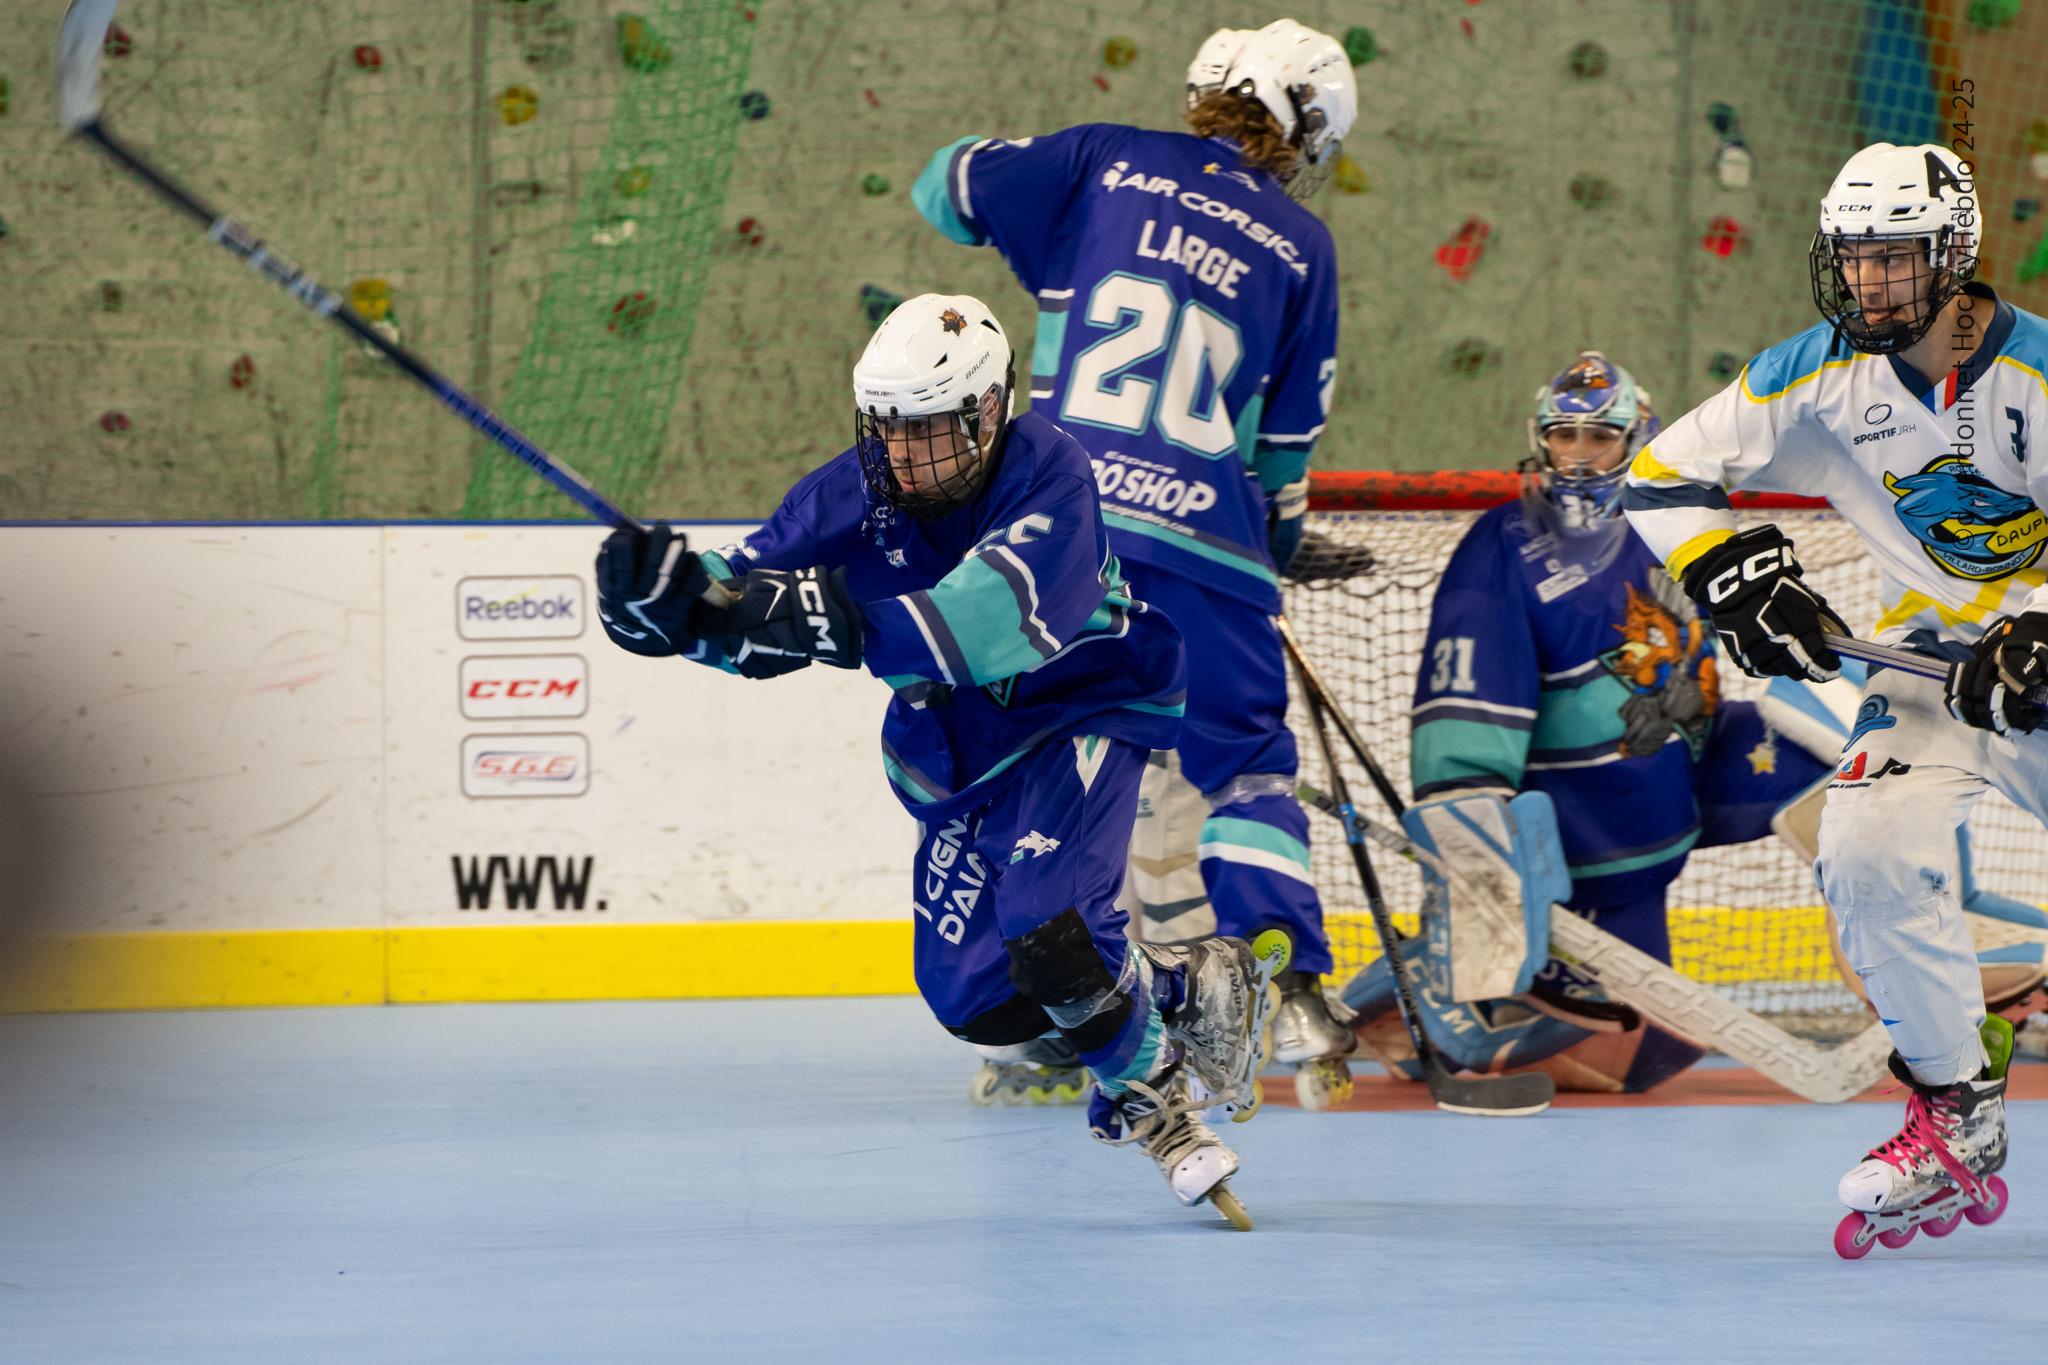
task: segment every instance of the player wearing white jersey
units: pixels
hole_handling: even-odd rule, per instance
[[[1900,1246],[1922,1222],[1945,1234],[1964,1216],[1987,1223],[2005,1208],[2003,1099],[2012,1028],[1988,1012],[1962,911],[1956,831],[1989,786],[2039,817],[2048,817],[2048,713],[2033,691],[2048,682],[2048,472],[2034,443],[2048,422],[2048,324],[1974,282],[1977,219],[1969,168],[1945,148],[1874,144],[1849,159],[1824,197],[1809,268],[1823,323],[1755,356],[1734,383],[1670,426],[1635,459],[1623,503],[1630,523],[1711,617],[1725,653],[1748,673],[1828,680],[1840,662],[1822,635],[1848,631],[1803,579],[1790,541],[1773,525],[1737,532],[1726,489],[1765,489],[1824,496],[1861,536],[1882,576],[1877,638],[1951,660],[1945,684],[1883,669],[1872,674],[1826,802],[1817,869],[1841,929],[1842,947],[1894,1041],[1893,1070],[1910,1088],[1905,1127],[1842,1178],[1839,1195],[1853,1210],[1836,1234],[1838,1252],[1860,1257],[1875,1236]]]

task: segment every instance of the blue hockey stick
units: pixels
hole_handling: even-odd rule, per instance
[[[66,132],[86,139],[165,200],[205,227],[206,235],[322,317],[326,317],[381,354],[440,399],[446,407],[510,453],[598,519],[615,528],[645,532],[646,527],[599,493],[583,476],[542,449],[484,404],[400,345],[389,340],[343,300],[289,260],[268,248],[248,227],[217,212],[117,140],[100,120],[99,57],[119,0],[72,0],[61,25],[56,54],[56,78],[61,119]]]

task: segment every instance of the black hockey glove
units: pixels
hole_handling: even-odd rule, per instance
[[[1791,544],[1774,525],[1748,529],[1706,552],[1685,570],[1682,587],[1709,618],[1723,649],[1737,666],[1752,677],[1783,676],[1818,683],[1838,677],[1840,659],[1822,640],[1823,633],[1848,634],[1847,627],[1803,580]]]
[[[644,533],[628,529],[614,531],[599,550],[595,572],[600,620],[613,642],[628,651],[651,657],[671,656],[694,647],[698,632],[692,629],[692,613],[701,608],[700,599],[710,582],[698,556],[689,551],[685,537],[658,522]]]
[[[1277,571],[1286,574],[1302,543],[1308,499],[1308,482],[1305,478],[1275,490],[1268,498],[1267,526],[1269,551]]]
[[[2048,720],[2048,708],[2028,696],[2048,686],[2048,613],[2031,612],[1994,621],[1974,647],[1971,659],[1952,664],[1946,685],[1946,704],[1951,715],[1967,724],[2002,735],[2013,732],[2030,733]]]
[[[719,614],[718,632],[728,659],[745,674],[752,667],[796,660],[795,667],[812,660],[837,667],[857,668],[861,665],[863,620],[858,606],[846,591],[843,570],[824,571],[816,567],[799,570],[754,569],[726,586],[739,592],[738,600]]]

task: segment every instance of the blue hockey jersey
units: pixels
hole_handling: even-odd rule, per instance
[[[1532,531],[1519,504],[1491,508],[1474,523],[1451,558],[1435,596],[1411,717],[1411,776],[1416,799],[1461,786],[1545,791],[1556,804],[1575,908],[1655,892],[1675,878],[1702,831],[1698,778],[1721,707],[1711,629],[1638,538],[1619,527],[1624,543],[1606,568],[1589,573],[1560,555],[1552,535]]]
[[[990,799],[1013,764],[1047,741],[1084,734],[1110,737],[1157,749],[1177,743],[1185,691],[1182,639],[1168,618],[1133,598],[1109,549],[1085,450],[1037,413],[1026,413],[1012,423],[991,481],[971,503],[934,520],[909,519],[870,492],[854,449],[847,450],[798,481],[765,524],[741,543],[703,556],[713,577],[731,577],[753,568],[841,567],[865,620],[863,663],[895,688],[881,734],[885,772],[906,808],[922,820],[942,818]],[[728,667],[715,654],[700,661]]]
[[[1205,582],[1271,612],[1281,605],[1267,541],[1265,494],[1301,477],[1329,409],[1336,364],[1337,304],[1335,256],[1328,230],[1263,171],[1248,169],[1229,141],[1097,123],[1015,141],[964,138],[934,155],[912,193],[919,212],[955,242],[996,246],[1040,306],[1029,388],[1034,407],[1076,435],[1093,457],[1112,545],[1119,555]]]

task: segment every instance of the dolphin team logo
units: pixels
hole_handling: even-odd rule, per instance
[[[1953,455],[1937,458],[1918,473],[1900,477],[1885,473],[1885,485],[1897,500],[1893,510],[1907,530],[1920,542],[1925,553],[1947,574],[1975,582],[2003,578],[2033,565],[2048,544],[2048,517],[2028,496],[2008,492],[1991,483],[1969,460]]]

